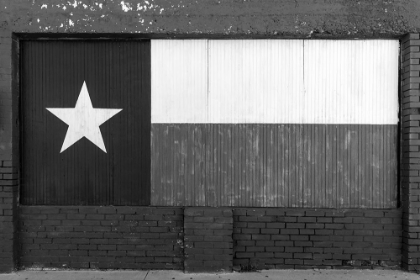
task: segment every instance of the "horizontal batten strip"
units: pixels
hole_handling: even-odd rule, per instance
[[[397,40],[367,40],[363,41],[347,40],[334,41],[330,40],[152,40],[152,123],[294,123],[359,124],[396,124],[398,120],[398,58],[399,44]]]

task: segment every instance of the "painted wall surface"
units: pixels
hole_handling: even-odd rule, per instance
[[[69,33],[115,33],[120,33],[195,34],[265,35],[276,36],[308,37],[320,35],[327,37],[374,37],[397,36],[420,29],[420,20],[417,16],[420,12],[420,8],[417,0],[366,0],[358,1],[340,0],[336,1],[312,0],[289,0],[285,1],[269,0],[253,0],[249,1],[239,0],[152,0],[122,1],[118,0],[104,1],[83,0],[79,1],[46,0],[42,1],[2,0],[0,6],[0,28],[16,32]]]
[[[176,206],[203,206],[282,207],[332,208],[393,208],[397,206],[397,126],[361,125],[235,124],[152,124],[151,203],[155,205]]]
[[[246,40],[151,40],[152,84],[152,123],[265,123],[314,124],[385,124],[396,125],[398,121],[398,74],[399,42],[395,40]]]
[[[21,148],[22,161],[20,193],[20,204],[28,205],[150,205],[150,40],[122,41],[41,41],[26,41],[21,44],[21,87],[22,91],[21,106],[22,143]],[[104,122],[106,112],[118,113]]]
[[[399,41],[393,40],[152,40],[151,47],[152,83],[151,88],[152,112],[152,167],[152,205],[183,206],[247,206],[258,207],[391,208],[397,206],[397,190],[398,82]]]

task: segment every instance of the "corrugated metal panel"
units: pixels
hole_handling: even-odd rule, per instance
[[[398,124],[398,68],[399,42],[395,40],[365,40],[361,41],[335,40],[304,40],[304,82],[305,92],[302,105],[302,123],[337,123],[360,124]]]
[[[206,123],[207,119],[208,93],[207,87],[208,77],[207,73],[208,69],[207,58],[207,40],[152,40],[151,44],[152,70],[152,123]]]
[[[397,206],[397,125],[353,125],[289,124],[152,124],[152,204],[168,206],[176,205],[191,206],[227,206],[349,208],[365,207],[372,208],[389,208]]]
[[[398,40],[369,40],[365,41],[345,40],[336,41],[330,40],[208,40],[152,40],[152,123],[297,123],[354,124],[398,124]]]
[[[150,41],[23,41],[22,46],[22,107],[22,170],[21,203],[31,205],[148,205],[150,201]],[[85,80],[94,108],[119,108],[123,110],[99,127],[106,147],[107,154],[85,138],[78,141],[66,150],[60,153],[68,126],[45,108],[73,108]]]
[[[300,123],[299,118],[302,114],[303,82],[303,40],[210,40],[209,45],[209,123]]]

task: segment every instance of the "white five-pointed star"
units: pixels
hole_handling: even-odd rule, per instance
[[[111,109],[93,108],[86,84],[84,81],[78,99],[74,108],[45,108],[69,126],[61,149],[60,153],[64,151],[83,137],[85,137],[106,153],[106,149],[99,126],[121,111],[123,109]]]

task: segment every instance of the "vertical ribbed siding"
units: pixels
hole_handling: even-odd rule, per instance
[[[209,113],[208,123],[300,123],[298,118],[302,115],[303,83],[303,73],[302,69],[303,61],[302,40],[209,40],[209,105],[207,109]]]
[[[205,41],[183,40],[152,40],[152,203],[156,205],[325,207],[329,208],[362,207],[383,208],[396,206],[397,182],[396,166],[397,162],[396,145],[398,114],[398,40],[341,41],[319,40],[211,40]]]
[[[328,40],[304,40],[304,85],[305,91],[302,106],[302,123],[331,123],[364,124],[398,124],[398,67],[399,45],[397,40],[375,40],[353,41],[340,40],[336,41]]]
[[[151,40],[152,80],[151,82],[153,91],[151,103],[152,109],[151,123],[159,123],[163,122],[174,123],[207,123],[207,115],[203,109],[208,106],[207,86],[208,78],[207,70],[208,66],[207,59],[207,40]]]
[[[397,125],[357,125],[265,124],[152,124],[152,205],[217,206],[291,207],[341,208],[391,208],[397,206]]]
[[[22,46],[22,102],[21,106],[22,118],[22,170],[21,203],[29,205],[148,205],[150,201],[150,41],[23,41]],[[106,154],[84,137],[62,153],[60,152],[68,127],[65,123],[46,110],[46,108],[74,108],[84,80],[86,82],[90,97],[94,108],[122,108],[121,112],[99,127],[107,150]]]
[[[334,41],[330,40],[153,40],[152,45],[152,123],[236,123],[351,124],[398,124],[398,56],[399,46],[397,40],[367,40],[363,41],[349,40]]]

